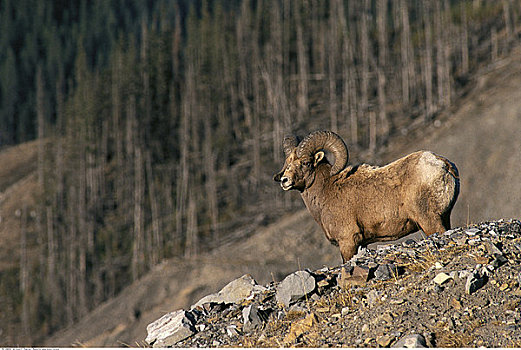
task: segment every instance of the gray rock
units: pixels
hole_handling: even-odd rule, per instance
[[[348,307],[343,307],[341,310],[341,315],[344,316],[348,315],[350,312],[350,308]]]
[[[497,269],[499,267],[503,265],[508,262],[508,259],[503,256],[505,255],[497,255],[493,261],[492,262],[492,266]]]
[[[381,302],[381,292],[379,292],[375,290],[370,290],[366,295],[368,305],[370,308],[374,307],[377,303]]]
[[[465,289],[467,294],[472,294],[485,285],[487,279],[486,275],[480,275],[479,273],[475,272],[469,275],[466,282]]]
[[[248,274],[247,274],[229,283],[218,292],[204,297],[191,307],[191,310],[206,303],[227,304],[237,304],[248,298],[255,292],[259,292],[265,290],[265,287],[258,285],[256,281]]]
[[[227,335],[231,338],[234,337],[239,336],[239,331],[238,333],[237,326],[235,325],[229,325],[228,327],[227,325],[226,331]]]
[[[433,280],[433,282],[439,285],[442,285],[453,278],[445,273],[441,272],[443,273],[439,273]]]
[[[481,230],[476,228],[473,228],[465,230],[465,232],[467,235],[472,236],[476,235],[476,234],[481,232]]]
[[[491,242],[485,242],[485,244],[488,254],[489,254],[495,257],[503,255],[502,251],[494,244]]]
[[[417,334],[410,334],[412,335],[407,335],[402,338],[391,347],[395,348],[423,348],[427,347],[425,338],[423,335]]]
[[[450,229],[452,230],[448,230],[443,234],[446,236],[450,236],[456,232],[456,229]]]
[[[251,304],[243,309],[242,316],[243,314],[243,330],[246,331],[250,331],[262,324],[262,316],[257,306],[253,304]]]
[[[190,312],[183,310],[178,310],[167,314],[155,321],[151,323],[147,326],[147,336],[145,340],[148,344],[154,347],[166,347],[171,346],[191,336],[196,332],[194,316]]]
[[[315,289],[316,283],[315,279],[311,274],[306,271],[298,271],[287,276],[280,284],[277,289],[276,296],[277,303],[283,304],[286,308],[292,303],[309,294]]]
[[[413,247],[417,246],[417,242],[413,239],[407,239],[406,241],[402,242],[402,245],[405,247]]]
[[[376,280],[382,281],[390,279],[398,275],[398,271],[395,265],[393,264],[385,264],[378,266],[378,267],[375,271],[374,275]]]
[[[477,238],[469,239],[467,242],[468,244],[473,246],[476,245],[481,242],[481,238],[479,237],[475,237]]]

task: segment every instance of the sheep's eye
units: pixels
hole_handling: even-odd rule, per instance
[[[308,161],[305,161],[302,163],[304,167],[308,167],[312,164]]]

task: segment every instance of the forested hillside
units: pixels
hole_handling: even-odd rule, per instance
[[[229,1],[175,2],[158,0],[142,5],[140,1],[47,2],[25,1],[1,2],[0,67],[0,118],[2,145],[37,138],[35,207],[20,209],[21,222],[19,262],[0,278],[2,308],[13,312],[2,317],[9,344],[33,344],[47,334],[72,323],[167,257],[191,256],[251,232],[252,227],[292,208],[298,196],[284,196],[270,178],[281,164],[283,134],[326,128],[336,131],[346,139],[351,149],[371,156],[384,146],[391,134],[407,132],[411,125],[427,125],[463,91],[469,74],[508,52],[513,45],[519,45],[520,0],[437,1],[433,2],[373,0],[355,1]]]

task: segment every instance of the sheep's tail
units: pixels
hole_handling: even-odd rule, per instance
[[[446,158],[441,156],[436,155],[437,158],[445,163],[446,167],[446,170],[455,178],[453,179],[459,180],[459,172],[455,164],[450,161]]]
[[[453,207],[459,195],[460,189],[460,181],[459,172],[455,164],[450,161],[447,158],[440,156],[437,155],[435,156],[445,164],[445,168],[450,175],[454,178],[453,191],[453,195],[450,201],[448,208],[449,213],[451,212],[450,211]]]

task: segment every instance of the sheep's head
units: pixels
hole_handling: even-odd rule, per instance
[[[331,176],[338,174],[347,165],[348,155],[347,148],[343,140],[336,134],[330,131],[317,131],[307,135],[299,144],[295,136],[285,137],[283,147],[286,158],[282,170],[274,176],[274,180],[280,183],[283,190],[297,189],[301,192],[313,184],[315,177],[315,169],[325,158],[324,150],[331,152],[335,158],[335,162],[331,169]]]

